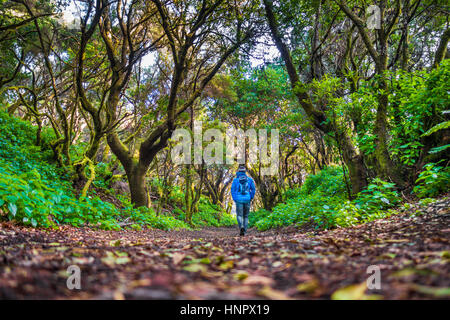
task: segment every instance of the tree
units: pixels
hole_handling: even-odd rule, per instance
[[[166,48],[172,61],[170,88],[166,108],[166,116],[159,124],[146,133],[146,138],[140,143],[138,156],[131,154],[114,129],[107,134],[108,143],[126,171],[130,187],[132,202],[137,206],[148,206],[149,204],[145,181],[147,171],[156,154],[166,145],[177,125],[177,118],[192,105],[201,94],[208,83],[219,70],[227,59],[240,45],[249,40],[253,32],[253,24],[251,20],[251,11],[254,6],[251,2],[243,6],[231,6],[222,1],[200,1],[170,3],[157,0],[146,6],[147,10],[154,10],[157,14],[158,21],[154,28],[161,28],[164,32],[160,37],[167,44]],[[108,54],[108,58],[113,69],[112,85],[106,104],[108,115],[113,123],[120,120],[117,108],[121,89],[125,84],[135,58],[137,48],[134,43],[137,35],[131,37],[133,8],[137,5],[130,5],[128,13],[117,9],[117,21],[120,26],[119,30],[113,30],[113,25],[106,9],[100,22],[100,29]],[[123,18],[127,13],[127,21]],[[227,36],[234,33],[233,38]]]
[[[285,64],[290,80],[292,89],[298,100],[299,104],[303,109],[315,127],[325,133],[332,135],[341,147],[343,159],[349,170],[349,175],[352,187],[352,194],[355,195],[363,189],[367,185],[366,178],[366,172],[361,154],[358,153],[352,142],[350,137],[344,132],[336,129],[333,124],[323,111],[317,108],[312,104],[311,99],[304,85],[301,80],[293,61],[290,51],[284,41],[279,31],[278,23],[274,12],[272,0],[264,0],[264,4],[266,16],[272,37],[278,49]]]

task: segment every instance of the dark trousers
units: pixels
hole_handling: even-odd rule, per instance
[[[243,228],[244,228],[245,231],[247,231],[248,225],[248,219],[250,208],[250,203],[236,203],[236,212],[238,224],[240,229]]]

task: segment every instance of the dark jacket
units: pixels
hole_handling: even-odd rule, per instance
[[[239,177],[242,175],[246,175],[245,172],[239,172],[239,170],[236,174],[236,178],[233,181],[231,188],[231,192],[233,200],[237,203],[249,203],[254,198],[255,194],[255,184],[252,178],[248,177],[249,194],[245,195],[242,195],[239,191]]]

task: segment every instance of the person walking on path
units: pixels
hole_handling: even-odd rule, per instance
[[[250,205],[255,195],[255,184],[252,178],[248,177],[246,174],[246,169],[244,164],[240,164],[237,172],[236,177],[233,181],[231,188],[231,194],[236,206],[236,214],[239,227],[240,231],[240,236],[244,236],[247,230],[248,226],[248,218],[250,209]]]

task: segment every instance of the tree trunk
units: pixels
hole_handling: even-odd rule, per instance
[[[132,166],[131,170],[126,170],[128,180],[130,189],[131,197],[131,201],[135,207],[139,207],[143,206],[145,207],[149,207],[149,201],[148,192],[145,179],[147,170],[143,168],[137,164]]]
[[[41,120],[37,117],[36,118],[37,125],[38,127],[36,133],[36,146],[40,146],[42,142],[41,134],[42,130],[42,124]]]
[[[352,197],[356,196],[357,194],[367,186],[367,181],[365,176],[366,174],[366,170],[363,162],[363,158],[361,155],[357,155],[352,161],[347,161],[346,163],[349,173],[349,178],[351,183],[352,191]]]
[[[362,154],[357,154],[355,148],[351,142],[349,137],[345,133],[337,131],[337,141],[341,149],[343,161],[347,167],[349,172],[349,177],[351,184],[352,189],[352,193],[351,197],[355,196],[367,186],[366,173],[367,175],[366,169],[364,165],[363,158]]]
[[[383,74],[384,70],[379,70],[378,74],[382,77],[380,80],[380,88],[382,92],[378,97],[378,105],[374,130],[376,137],[376,144],[375,155],[377,162],[378,170],[377,170],[382,179],[386,180],[390,179],[399,186],[403,186],[404,182],[397,170],[397,168],[391,158],[388,149],[387,119],[388,99],[388,92],[387,94],[388,86]]]
[[[192,222],[192,208],[191,193],[192,189],[191,184],[191,175],[190,164],[189,164],[187,165],[186,166],[185,187],[185,219],[187,223],[191,224]]]
[[[440,42],[435,54],[435,58],[432,67],[435,68],[439,65],[442,60],[446,57],[447,49],[447,45],[450,39],[450,28],[447,28],[441,37]]]

